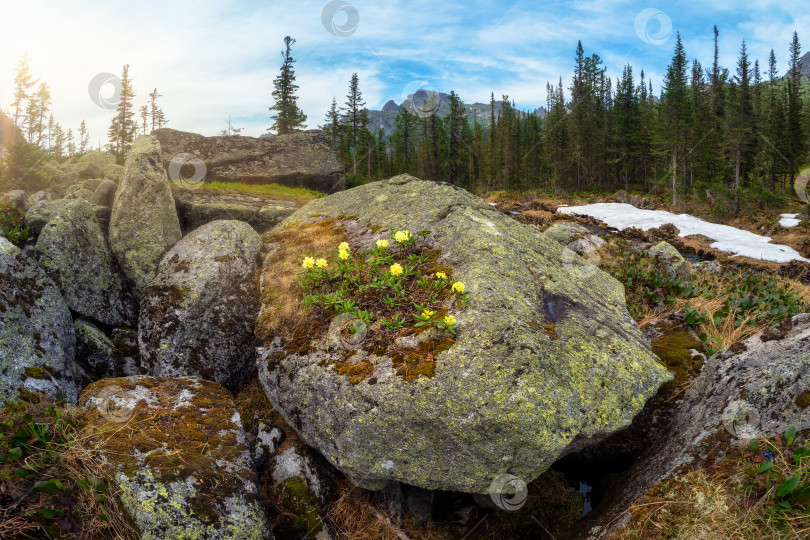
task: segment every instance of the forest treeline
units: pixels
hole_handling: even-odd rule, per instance
[[[400,109],[391,136],[368,130],[368,115],[353,76],[345,106],[340,109],[334,100],[322,126],[342,157],[351,185],[406,172],[423,178],[452,182],[477,191],[497,189],[551,189],[556,191],[633,189],[664,192],[677,201],[683,197],[722,198],[738,208],[741,197],[755,198],[765,203],[787,193],[796,174],[807,160],[810,129],[810,106],[802,78],[801,47],[797,33],[788,47],[787,75],[781,77],[773,49],[765,65],[750,57],[743,40],[734,70],[719,66],[718,31],[714,29],[714,57],[707,67],[697,59],[689,60],[680,36],[676,35],[674,53],[658,94],[643,70],[637,73],[629,63],[615,81],[607,75],[599,54],[586,55],[580,41],[574,55],[574,78],[567,84],[561,79],[554,84],[547,83],[546,117],[517,109],[507,95],[501,97],[499,109],[492,95],[489,119],[468,119],[458,95],[450,92],[448,115],[442,118],[405,105]]]

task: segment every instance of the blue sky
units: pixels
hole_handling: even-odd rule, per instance
[[[120,73],[122,64],[129,63],[139,106],[156,86],[171,127],[212,135],[223,127],[229,114],[246,135],[258,136],[269,126],[272,81],[278,71],[283,37],[289,34],[298,40],[293,50],[300,89],[300,103],[312,128],[320,124],[334,95],[342,103],[351,74],[357,71],[368,107],[379,108],[390,98],[398,102],[418,87],[457,92],[465,102],[486,101],[491,93],[510,95],[520,108],[533,109],[545,103],[546,81],[570,83],[576,41],[581,38],[586,54],[599,53],[610,76],[617,77],[627,61],[652,77],[655,93],[660,91],[662,76],[672,54],[676,30],[681,32],[688,57],[696,57],[707,67],[712,61],[712,25],[720,28],[721,63],[733,70],[742,39],[747,39],[750,55],[765,65],[770,48],[775,49],[780,73],[785,71],[789,42],[795,29],[810,50],[810,13],[804,2],[752,0],[743,4],[727,0],[666,2],[587,1],[581,2],[518,2],[348,1],[336,4],[324,1],[140,1],[136,3],[111,0],[103,3],[87,1],[0,0],[0,108],[7,109],[11,99],[13,70],[18,56],[27,50],[33,59],[32,71],[51,85],[55,120],[75,130],[82,119],[88,121],[93,141],[104,140],[112,113],[96,105],[88,94],[88,83],[98,72]],[[39,19],[39,32],[31,31],[31,21]]]

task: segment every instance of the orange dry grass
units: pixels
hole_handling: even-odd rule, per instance
[[[267,265],[261,281],[262,285],[262,308],[256,331],[257,337],[264,339],[276,335],[282,323],[296,319],[302,320],[299,305],[302,298],[301,291],[296,281],[303,259],[307,256],[327,258],[329,254],[336,252],[339,244],[344,241],[349,241],[344,229],[336,225],[334,220],[326,220],[317,224],[292,227],[282,231],[266,235],[263,239],[266,244],[271,244],[275,250],[270,257],[271,264]]]

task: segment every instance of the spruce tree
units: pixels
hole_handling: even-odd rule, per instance
[[[14,111],[13,120],[15,125],[20,126],[20,114],[25,112],[26,102],[30,97],[30,90],[40,79],[33,79],[30,71],[30,57],[26,51],[19,59],[17,65],[15,78],[13,82],[14,86],[14,93],[13,91],[14,100],[11,105]]]
[[[366,104],[362,99],[362,93],[359,88],[359,79],[357,73],[353,73],[351,78],[345,106],[342,110],[344,114],[342,119],[347,135],[347,141],[352,158],[353,176],[357,177],[357,159],[358,143],[361,135],[366,128],[367,115],[362,114]]]
[[[89,141],[89,133],[87,129],[86,123],[83,119],[80,124],[79,131],[79,153],[83,155],[88,151]]]
[[[108,130],[108,137],[110,141],[111,147],[116,154],[123,155],[129,148],[134,139],[137,132],[137,125],[134,119],[135,114],[133,101],[135,97],[128,71],[130,66],[128,64],[123,66],[122,72],[120,100],[117,107],[115,115]]]
[[[275,103],[269,110],[277,112],[270,117],[275,121],[269,130],[275,130],[277,134],[287,134],[302,130],[306,121],[306,115],[298,108],[296,91],[298,87],[295,83],[296,78],[293,65],[295,61],[291,54],[291,46],[297,41],[287,35],[284,39],[285,50],[281,52],[283,60],[279,75],[274,79],[274,89],[272,93]]]
[[[690,109],[687,82],[687,61],[679,31],[676,35],[676,44],[672,60],[667,69],[662,96],[662,113],[664,125],[662,140],[671,155],[671,183],[673,204],[677,204],[677,181],[679,149],[683,147]]]

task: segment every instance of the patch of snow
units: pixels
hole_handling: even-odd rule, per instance
[[[674,224],[680,231],[679,236],[703,235],[713,240],[712,248],[739,256],[782,263],[786,263],[792,260],[810,262],[793,249],[787,246],[770,243],[771,238],[759,235],[729,226],[707,222],[687,214],[674,214],[665,211],[639,209],[629,204],[621,203],[599,203],[565,208],[558,208],[558,212],[570,215],[572,214],[589,216],[599,219],[611,227],[622,230],[633,227],[645,230],[660,227],[665,224]]]
[[[800,214],[781,214],[780,225],[785,228],[790,228],[799,225],[800,221],[797,217]]]
[[[497,203],[487,203],[491,206],[497,206]]]

